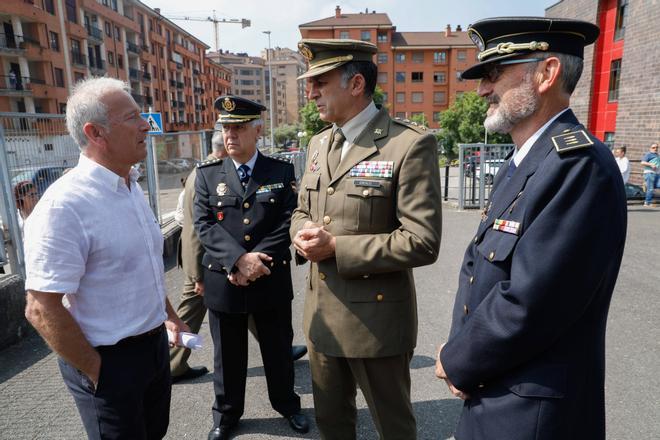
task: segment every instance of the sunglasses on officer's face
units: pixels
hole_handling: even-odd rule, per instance
[[[494,63],[484,67],[484,74],[482,80],[487,80],[492,83],[496,82],[501,76],[506,67],[513,65],[528,63],[537,62],[545,60],[545,58],[525,58],[523,59],[506,60],[498,63]]]

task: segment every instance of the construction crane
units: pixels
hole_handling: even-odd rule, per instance
[[[213,23],[214,29],[215,51],[218,52],[220,47],[219,42],[219,24],[222,23],[241,24],[242,28],[251,27],[251,20],[245,19],[221,19],[217,18],[215,9],[213,11],[213,16],[203,17],[179,16],[173,16],[167,15],[165,17],[171,20],[201,21],[208,21]]]

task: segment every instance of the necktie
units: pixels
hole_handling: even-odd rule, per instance
[[[342,132],[341,129],[337,129],[334,135],[332,143],[330,149],[328,153],[328,167],[332,176],[336,170],[341,160],[341,153],[343,144],[345,140],[345,137]]]
[[[244,188],[246,187],[250,177],[249,175],[250,167],[245,164],[241,164],[237,170],[238,175],[240,181]]]
[[[508,169],[507,170],[506,178],[506,182],[508,182],[517,168],[514,161],[512,160],[510,160]]]

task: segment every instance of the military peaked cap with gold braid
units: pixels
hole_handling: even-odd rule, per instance
[[[265,106],[250,100],[236,96],[230,95],[218,97],[214,103],[215,109],[219,111],[220,115],[216,124],[240,124],[261,118],[261,112],[267,109]]]
[[[316,76],[325,73],[352,61],[373,61],[373,56],[377,51],[377,47],[372,43],[357,40],[345,39],[303,39],[298,44],[299,51],[308,62],[308,71],[297,78],[301,79]]]
[[[480,79],[485,73],[485,66],[492,63],[536,52],[551,52],[568,54],[583,58],[584,47],[595,42],[600,32],[598,26],[589,22],[570,19],[538,17],[500,17],[481,20],[470,26],[467,31],[468,35],[479,50],[478,56],[479,62],[462,73],[462,79]]]

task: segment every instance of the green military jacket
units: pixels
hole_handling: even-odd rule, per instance
[[[308,220],[322,225],[336,237],[336,256],[311,265],[307,280],[303,327],[308,341],[316,351],[332,356],[349,357],[382,357],[411,352],[416,345],[417,329],[416,297],[412,268],[433,263],[438,257],[441,234],[441,196],[436,139],[419,128],[391,118],[383,108],[366,126],[330,178],[327,163],[327,155],[331,142],[331,130],[325,129],[312,138],[308,147],[306,170],[301,182],[297,207],[292,216],[291,233],[292,239]]]

